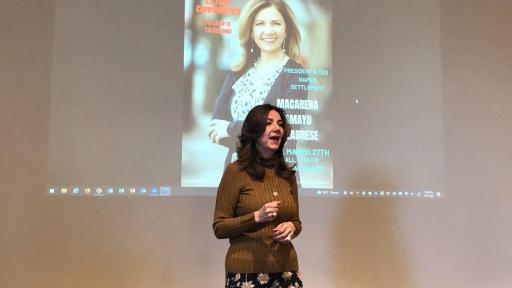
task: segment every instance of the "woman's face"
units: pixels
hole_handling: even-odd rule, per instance
[[[258,139],[256,144],[257,148],[260,153],[262,157],[267,158],[271,157],[278,149],[281,143],[282,138],[284,133],[283,122],[279,113],[275,110],[271,110],[268,115],[266,121],[266,127],[265,131]]]
[[[279,12],[275,6],[269,6],[259,11],[256,15],[253,23],[252,34],[254,40],[256,44],[260,49],[262,53],[274,53],[283,49],[281,46],[286,36],[286,25],[283,16]]]

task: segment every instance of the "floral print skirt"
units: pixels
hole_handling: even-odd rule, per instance
[[[226,283],[225,288],[303,288],[300,272],[296,271],[288,271],[290,272],[266,273],[232,273],[230,272],[226,273]]]

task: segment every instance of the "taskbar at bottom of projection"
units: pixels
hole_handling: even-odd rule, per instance
[[[144,186],[92,186],[51,186],[47,188],[47,194],[53,196],[89,196],[93,197],[138,196],[164,197],[177,196],[216,196],[216,187],[178,187],[150,185]],[[300,197],[328,197],[351,198],[390,198],[413,199],[438,199],[443,197],[443,193],[439,191],[429,190],[424,189],[422,190],[393,191],[376,189],[360,190],[354,189],[344,189],[340,190],[319,188],[302,188],[299,192]]]

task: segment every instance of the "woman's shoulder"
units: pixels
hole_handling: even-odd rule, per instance
[[[238,161],[236,161],[231,163],[226,166],[224,174],[235,175],[239,175],[244,172],[243,171]]]
[[[304,69],[304,66],[296,60],[289,58],[285,65],[284,66],[282,72],[282,80],[286,82],[286,81],[290,81],[295,82],[298,76],[302,75],[305,72],[301,70]]]
[[[248,71],[236,71],[231,69],[227,71],[226,72],[225,82],[233,82],[235,81]]]
[[[290,57],[285,65],[286,68],[297,69],[304,69],[303,65],[297,61],[291,58]]]
[[[238,72],[237,72],[230,70],[227,73],[226,77],[226,81],[234,81],[238,78],[240,77]]]

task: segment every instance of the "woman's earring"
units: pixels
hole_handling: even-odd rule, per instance
[[[251,39],[251,47],[250,52],[253,53],[254,51],[253,47],[254,43],[254,41],[255,40]]]
[[[286,53],[285,45],[286,37],[285,37],[282,43],[282,52]]]

